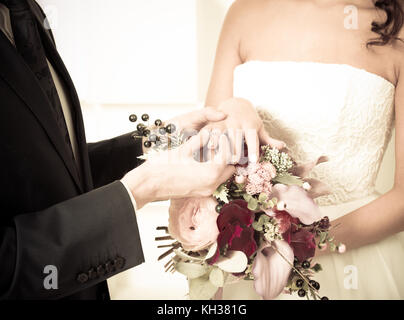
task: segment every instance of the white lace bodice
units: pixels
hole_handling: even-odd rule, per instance
[[[234,96],[244,98],[252,102],[257,108],[270,135],[286,142],[293,158],[299,163],[312,160],[321,155],[327,155],[330,161],[319,165],[312,171],[310,177],[317,178],[327,183],[332,188],[332,194],[318,198],[316,202],[320,205],[331,205],[361,198],[374,192],[376,178],[385,150],[390,139],[394,120],[394,98],[395,88],[393,84],[378,75],[348,65],[307,62],[275,62],[251,61],[237,67],[234,74]]]

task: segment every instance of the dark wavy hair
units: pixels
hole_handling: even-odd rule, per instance
[[[379,36],[379,37],[368,40],[367,46],[378,45],[376,46],[381,46],[392,43],[396,40],[403,41],[403,40],[397,37],[404,23],[404,14],[401,2],[401,0],[375,0],[374,3],[375,7],[385,12],[387,16],[386,21],[381,23],[373,21],[371,30]]]

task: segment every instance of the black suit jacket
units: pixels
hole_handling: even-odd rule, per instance
[[[0,31],[0,272],[0,298],[5,299],[56,299],[60,298],[83,299],[109,299],[109,294],[105,279],[115,274],[142,263],[144,259],[132,203],[124,186],[117,180],[140,163],[137,158],[142,152],[142,145],[134,141],[129,134],[110,140],[92,144],[86,142],[80,105],[74,86],[64,65],[56,50],[52,34],[49,30],[45,30],[40,23],[48,58],[63,81],[71,104],[79,151],[80,171],[66,150],[66,146],[51,110],[51,106],[34,75],[24,62],[6,36]],[[57,268],[58,289],[45,289],[44,282],[45,277],[44,268],[50,264]],[[35,1],[29,0],[32,11],[40,22],[44,21],[45,15]]]

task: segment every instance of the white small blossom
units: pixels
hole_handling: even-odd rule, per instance
[[[264,225],[265,235],[264,233],[265,239],[269,242],[271,242],[275,240],[282,240],[282,236],[279,231],[279,226],[275,221],[274,219],[271,219],[271,221]]]

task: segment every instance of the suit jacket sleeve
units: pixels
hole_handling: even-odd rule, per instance
[[[120,272],[144,262],[144,258],[138,231],[137,223],[132,204],[128,194],[121,182],[115,182],[42,211],[33,213],[18,215],[8,226],[0,228],[0,298],[5,299],[50,299],[68,296],[94,285]],[[49,275],[43,272],[46,266],[55,266],[57,271],[57,289],[45,289],[44,280]]]
[[[137,158],[143,154],[142,147],[142,139],[134,139],[131,133],[111,139],[95,143],[89,143],[88,146],[91,168],[94,185],[96,188],[120,179],[127,173],[143,162]]]

